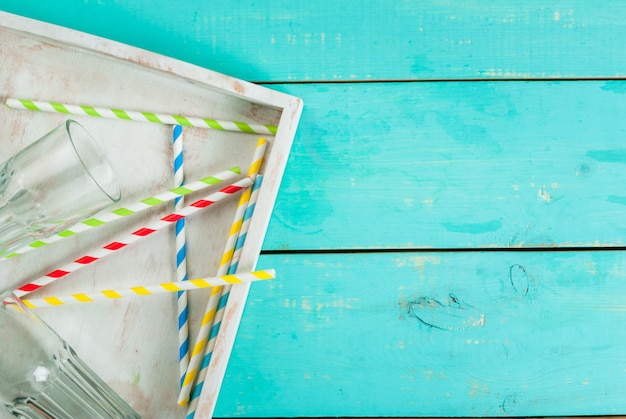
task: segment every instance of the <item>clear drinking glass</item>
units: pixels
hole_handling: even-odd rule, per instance
[[[79,124],[72,120],[68,120],[0,165],[0,254],[15,250],[38,239],[51,236],[92,215],[120,199],[121,193],[113,171],[100,150],[87,131]]]
[[[79,358],[70,346],[13,294],[9,292],[0,296],[0,336],[2,336],[2,353],[0,357],[0,404],[16,417],[32,419],[123,418],[140,418],[138,414]]]

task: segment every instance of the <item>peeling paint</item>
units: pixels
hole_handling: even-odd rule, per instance
[[[550,203],[552,200],[552,198],[550,193],[545,185],[544,185],[538,189],[538,197],[542,200],[547,203]]]
[[[396,266],[401,267],[412,266],[416,268],[424,268],[427,263],[430,264],[436,265],[440,264],[441,258],[433,256],[406,256],[408,257],[396,258]]]
[[[474,381],[469,383],[468,396],[472,397],[476,397],[478,395],[483,394],[487,394],[489,391],[489,387],[487,384]]]
[[[433,256],[406,256],[399,258],[395,259],[396,266],[399,268],[407,267],[408,266],[412,266],[417,273],[419,274],[421,278],[425,278],[425,273],[427,264],[436,265],[440,264],[441,258]]]

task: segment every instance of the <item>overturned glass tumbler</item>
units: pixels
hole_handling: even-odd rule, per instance
[[[4,406],[13,415],[20,418],[34,419],[115,418],[139,418],[140,416],[78,357],[71,347],[34,313],[24,305],[20,299],[10,291],[0,296],[0,334],[3,338],[0,359],[0,406]]]
[[[86,130],[79,124],[71,119],[64,123],[22,150],[0,165],[0,254],[5,254],[38,240],[56,234],[104,209],[111,204],[120,200],[121,192],[112,169],[99,148]]]

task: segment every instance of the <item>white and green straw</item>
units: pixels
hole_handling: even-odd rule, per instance
[[[199,191],[208,187],[216,185],[224,181],[233,179],[241,173],[239,166],[218,173],[155,195],[113,210],[96,214],[96,215],[54,235],[47,238],[41,238],[13,252],[0,256],[4,258],[10,258],[44,246],[51,243],[73,236],[79,233],[102,225],[112,221],[132,215],[170,201],[193,192]]]
[[[97,117],[122,120],[128,120],[173,125],[177,125],[246,133],[268,135],[275,135],[277,131],[277,126],[242,122],[176,115],[165,114],[140,111],[135,111],[93,106],[60,103],[56,102],[7,98],[5,102],[8,108],[49,112],[65,114]]]

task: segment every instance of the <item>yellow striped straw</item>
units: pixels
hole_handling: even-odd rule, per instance
[[[178,404],[182,406],[189,404],[191,392],[197,377],[199,382],[204,382],[204,376],[197,375],[202,371],[206,372],[202,363],[213,326],[217,324],[222,320],[215,317],[219,312],[223,317],[223,310],[218,310],[218,305],[223,294],[229,292],[230,288],[222,290],[218,289],[211,293],[205,312],[191,355],[187,372],[179,394]],[[247,188],[241,195],[235,215],[217,272],[217,276],[227,274],[243,220],[247,205],[251,195],[251,188]],[[262,164],[267,144],[267,139],[259,138],[248,173],[252,177],[257,175]],[[195,410],[193,405],[188,409]]]
[[[250,272],[203,278],[199,278],[183,281],[163,283],[150,286],[138,286],[120,290],[106,290],[87,293],[77,293],[66,296],[50,296],[37,299],[28,299],[22,300],[27,307],[34,308],[65,305],[79,303],[88,303],[98,301],[150,295],[211,288],[217,293],[222,286],[246,282],[267,280],[275,278],[275,270],[270,269]]]

